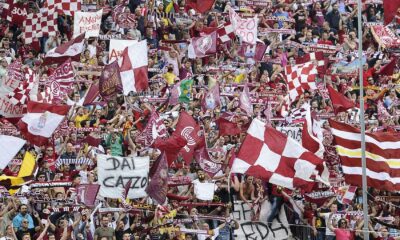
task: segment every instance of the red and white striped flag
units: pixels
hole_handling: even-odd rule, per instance
[[[167,136],[167,129],[163,122],[163,120],[161,119],[156,111],[153,111],[150,117],[146,126],[143,130],[136,138],[137,142],[142,144],[146,147],[151,146],[158,137],[162,138]]]
[[[64,13],[65,15],[74,16],[74,12],[82,10],[81,9],[81,0],[48,0],[44,2],[44,8],[46,8],[50,10],[56,9],[59,14],[60,14]]]
[[[400,136],[392,133],[384,132],[379,132],[377,133],[366,133],[365,138],[366,150],[365,148],[366,162],[366,168],[367,182],[368,186],[381,190],[394,191],[400,191]],[[362,174],[361,151],[361,135],[360,130],[349,125],[331,120],[329,121],[335,141],[337,152],[341,159],[343,172],[345,176],[345,180],[348,184],[356,186],[362,186]]]
[[[148,88],[148,71],[147,73],[148,58],[147,41],[145,40],[133,44],[125,49],[122,54],[122,63],[120,67],[121,79],[123,87],[123,91],[124,95],[128,95],[131,91],[135,92],[139,92],[143,91]]]
[[[24,33],[23,31],[23,37],[25,44],[29,44],[33,42],[33,39],[38,38],[45,36],[55,36],[58,31],[57,24],[57,13],[53,10],[46,10],[39,13],[32,13],[27,16],[23,24]]]
[[[218,37],[219,40],[223,43],[227,42],[235,38],[235,31],[232,24],[230,23],[225,23],[223,26],[219,27],[217,31]]]
[[[30,101],[27,106],[27,114],[22,118],[18,124],[22,135],[24,136],[27,141],[38,146],[46,145],[49,139],[68,113],[70,106],[64,105],[56,105],[41,103]]]
[[[79,61],[80,59],[80,55],[83,51],[85,48],[84,44],[85,38],[85,32],[77,37],[57,47],[50,50],[46,53],[45,58],[43,64],[48,64],[63,63],[69,59],[70,58],[75,61]]]
[[[36,86],[34,85],[39,83],[38,82],[37,76],[33,71],[33,70],[27,67],[23,69],[25,80],[21,82],[20,83],[18,87],[12,92],[10,92],[8,96],[12,104],[17,105],[19,104],[24,105],[30,97],[31,90]]]
[[[232,173],[239,173],[253,176],[259,178],[276,185],[291,189],[298,188],[303,188],[306,192],[312,190],[314,184],[311,178],[314,174],[325,182],[327,182],[328,176],[326,176],[327,171],[322,160],[312,153],[303,148],[296,140],[289,138],[282,133],[271,127],[265,126],[267,125],[258,119],[254,119],[249,128],[246,136],[238,154],[233,163],[232,168]]]
[[[289,94],[291,101],[293,101],[305,91],[303,90],[312,90],[317,89],[315,81],[318,72],[316,66],[311,62],[307,62],[307,63],[290,66],[290,65],[285,67],[285,72],[288,86]]]

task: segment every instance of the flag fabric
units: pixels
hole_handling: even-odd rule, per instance
[[[43,7],[48,9],[50,10],[54,10],[58,12],[58,14],[63,14],[71,16],[74,16],[74,12],[82,10],[81,9],[81,0],[46,0],[45,2],[44,0],[44,5]]]
[[[202,100],[202,106],[203,110],[205,110],[209,109],[214,110],[216,107],[221,105],[220,98],[219,84],[215,84],[206,94]]]
[[[147,194],[153,199],[157,201],[158,204],[163,204],[165,201],[167,196],[168,188],[168,164],[165,153],[163,152],[158,158],[150,170],[150,172],[149,176],[151,180],[146,189]]]
[[[58,31],[57,24],[57,13],[53,10],[43,11],[45,12],[36,13],[32,13],[27,16],[23,24],[24,33],[23,31],[23,37],[25,44],[29,44],[33,42],[33,40],[44,36],[55,36]]]
[[[203,171],[205,171],[210,177],[214,177],[222,168],[222,164],[221,163],[217,163],[211,160],[208,152],[205,145],[204,147],[195,150],[194,156],[197,163]]]
[[[115,61],[109,64],[104,67],[101,75],[99,81],[99,92],[101,96],[104,100],[109,100],[115,96],[121,89],[122,91],[122,85],[119,66],[117,60],[115,60]]]
[[[160,118],[158,113],[155,111],[153,111],[148,121],[146,126],[141,133],[137,136],[135,141],[141,144],[146,147],[148,147],[152,145],[157,138],[163,138],[167,137],[167,129],[163,122],[163,119]]]
[[[250,97],[249,89],[247,84],[245,84],[245,85],[242,92],[239,97],[239,105],[240,109],[242,109],[248,116],[252,116],[253,114],[253,108]]]
[[[235,38],[235,32],[232,24],[228,22],[226,23],[217,29],[218,39],[223,43],[228,42],[233,39]]]
[[[124,95],[128,95],[131,91],[135,92],[139,92],[143,91],[148,88],[148,71],[147,73],[148,58],[147,41],[143,40],[132,45],[126,48],[125,49],[122,54],[122,63],[120,67],[121,79],[123,87],[123,91]]]
[[[95,80],[91,85],[87,92],[83,105],[89,105],[94,103],[95,101],[96,103],[96,99],[100,98],[99,87],[99,81],[97,80]]]
[[[75,74],[72,66],[71,59],[68,60],[56,68],[54,72],[49,76],[45,83],[46,87],[43,98],[50,99],[49,103],[56,103],[58,104],[62,102],[67,94],[72,90],[73,83],[75,82]]]
[[[187,165],[191,165],[190,164],[193,158],[195,148],[196,148],[199,143],[201,143],[202,139],[200,136],[200,131],[201,131],[199,126],[193,118],[194,117],[190,116],[187,112],[181,112],[179,118],[178,122],[176,126],[176,130],[174,131],[173,135],[178,135],[183,137],[187,142],[186,146],[185,146],[181,149],[180,154]]]
[[[349,205],[347,204],[351,204],[356,192],[357,188],[356,186],[340,186],[336,192],[337,199],[339,203]]]
[[[81,184],[76,187],[77,196],[77,202],[85,205],[90,207],[95,205],[95,201],[100,188],[100,185],[98,184]]]
[[[2,17],[6,19],[8,21],[18,26],[22,26],[23,23],[26,18],[27,14],[27,11],[29,7],[28,3],[24,2],[17,1],[11,0],[7,0],[6,3],[3,3],[3,10]]]
[[[22,135],[24,136],[27,141],[38,146],[45,145],[56,129],[63,120],[68,113],[70,106],[62,105],[55,105],[51,104],[41,103],[30,101],[27,106],[27,112],[18,124]]]
[[[35,156],[34,155],[33,156],[31,152],[27,151],[24,157],[17,177],[27,177],[33,175],[34,169],[35,171],[36,160]]]
[[[215,31],[210,34],[205,35],[201,37],[192,38],[188,48],[188,56],[190,59],[201,58],[205,57],[208,55],[215,54],[217,49],[217,32]]]
[[[255,16],[252,18],[241,18],[231,7],[229,10],[229,15],[230,21],[232,25],[235,30],[236,35],[239,36],[242,41],[250,44],[255,45],[257,41],[258,28],[258,18],[259,17]]]
[[[43,65],[50,64],[60,63],[59,64],[66,62],[69,58],[74,61],[80,61],[80,56],[83,51],[85,48],[84,44],[85,38],[85,34],[82,34],[77,37],[67,42],[62,44],[59,46],[50,50],[46,53]]]
[[[232,173],[240,173],[259,178],[276,185],[291,189],[297,188],[301,188],[306,191],[311,191],[313,186],[311,178],[313,174],[321,176],[326,170],[322,160],[312,153],[303,148],[296,140],[289,138],[282,133],[271,127],[267,127],[265,123],[257,119],[253,119],[246,136],[242,144],[238,154],[233,163],[232,168]]]
[[[303,90],[313,90],[317,89],[315,81],[317,73],[317,69],[315,65],[311,62],[307,62],[307,63],[290,66],[290,65],[285,67],[285,75],[286,75],[289,94],[291,101],[293,101],[305,91]]]
[[[366,173],[368,186],[381,190],[394,191],[400,191],[400,166],[399,162],[400,150],[400,137],[391,133],[383,132],[366,133],[365,136]],[[345,180],[349,185],[362,187],[362,173],[361,150],[361,135],[360,130],[344,123],[329,120],[336,146],[337,152],[341,160],[343,172],[345,176]]]
[[[184,2],[186,2],[186,6],[189,8],[191,8],[202,14],[208,11],[213,7],[215,0],[188,0]]]
[[[314,136],[312,128],[313,125],[311,115],[310,105],[309,104],[306,108],[306,112],[305,121],[303,122],[302,137],[302,146],[309,151],[313,153],[320,158],[323,159],[325,149],[322,143],[318,138]]]
[[[327,87],[334,110],[335,114],[339,113],[355,107],[355,104],[351,100],[347,98],[342,94],[338,92],[330,86],[328,84]]]
[[[313,62],[317,67],[318,74],[319,73],[324,73],[325,71],[326,62],[325,60],[324,53],[322,52],[309,52],[311,53],[307,53],[303,56],[298,58],[296,58],[296,64],[303,64],[309,62]]]
[[[4,135],[0,135],[0,169],[4,169],[13,158],[13,157],[17,155],[17,154],[27,141],[16,137]]]
[[[399,1],[387,0],[383,0],[384,18],[384,24],[386,25],[392,22],[397,13],[398,8],[400,8],[400,3]]]
[[[255,44],[242,43],[238,52],[238,55],[245,58],[252,58],[257,61],[262,61],[263,58],[267,47],[268,46],[263,43],[258,42]]]
[[[237,135],[241,133],[242,131],[238,126],[235,120],[236,116],[235,114],[231,113],[223,113],[217,121],[220,136],[231,135]]]
[[[381,68],[377,74],[377,75],[381,76],[382,75],[392,76],[394,72],[394,70],[396,66],[396,58],[391,58],[389,63],[388,63],[381,67]]]
[[[187,140],[182,136],[177,134],[173,134],[172,136],[167,139],[163,139],[159,138],[154,141],[153,147],[165,152],[168,164],[168,166],[172,166],[170,165],[176,160],[181,149],[186,146],[187,142]]]
[[[179,102],[189,103],[192,99],[192,91],[193,79],[189,78],[191,79],[187,79],[183,80],[179,83],[179,87],[176,89],[178,90]]]
[[[14,91],[10,92],[8,96],[10,100],[11,103],[15,105],[24,105],[29,100],[31,92],[38,83],[37,75],[33,72],[33,70],[27,67],[23,69],[24,77],[25,78]]]

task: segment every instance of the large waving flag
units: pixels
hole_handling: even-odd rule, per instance
[[[64,43],[57,47],[50,50],[46,53],[45,58],[43,64],[63,63],[69,59],[70,58],[74,61],[79,61],[80,59],[80,55],[83,51],[85,48],[84,44],[85,38],[85,34],[83,33],[75,38],[65,43]]]
[[[400,137],[392,133],[380,132],[378,133],[366,133],[365,139],[366,147],[365,153],[366,157],[367,185],[381,190],[394,191],[400,191]],[[360,130],[349,125],[331,120],[329,121],[335,141],[338,154],[341,158],[343,171],[345,175],[345,180],[349,185],[362,186],[362,173],[361,150],[361,135]]]
[[[232,168],[232,173],[239,173],[253,176],[259,178],[276,185],[290,189],[301,188],[305,191],[311,191],[314,185],[311,176],[315,175],[323,181],[327,182],[328,177],[328,172],[322,160],[312,153],[303,148],[296,140],[289,138],[282,133],[267,125],[258,119],[254,119],[249,128],[246,136],[238,154],[233,163]]]
[[[135,92],[139,92],[143,91],[148,88],[148,74],[147,70],[148,64],[148,58],[147,41],[145,40],[134,44],[126,48],[122,54],[122,63],[120,67],[121,80],[122,82],[124,95],[128,95],[131,91]]]
[[[68,113],[70,106],[62,105],[55,105],[30,101],[27,106],[27,113],[21,120],[18,124],[22,135],[31,143],[40,146],[46,144],[53,133]]]

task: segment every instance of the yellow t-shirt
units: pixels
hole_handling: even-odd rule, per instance
[[[173,73],[169,72],[165,73],[163,76],[166,80],[168,85],[173,85],[175,80],[177,76]]]
[[[76,128],[80,128],[82,127],[81,124],[82,121],[85,121],[89,119],[89,114],[85,114],[87,115],[81,115],[83,116],[77,115],[75,118],[75,126]]]

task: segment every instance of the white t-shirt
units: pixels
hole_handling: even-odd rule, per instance
[[[215,183],[211,183],[207,182],[202,183],[197,179],[192,182],[194,186],[194,192],[196,196],[197,199],[204,200],[204,201],[213,200],[214,194],[215,191],[217,187],[216,187]]]

